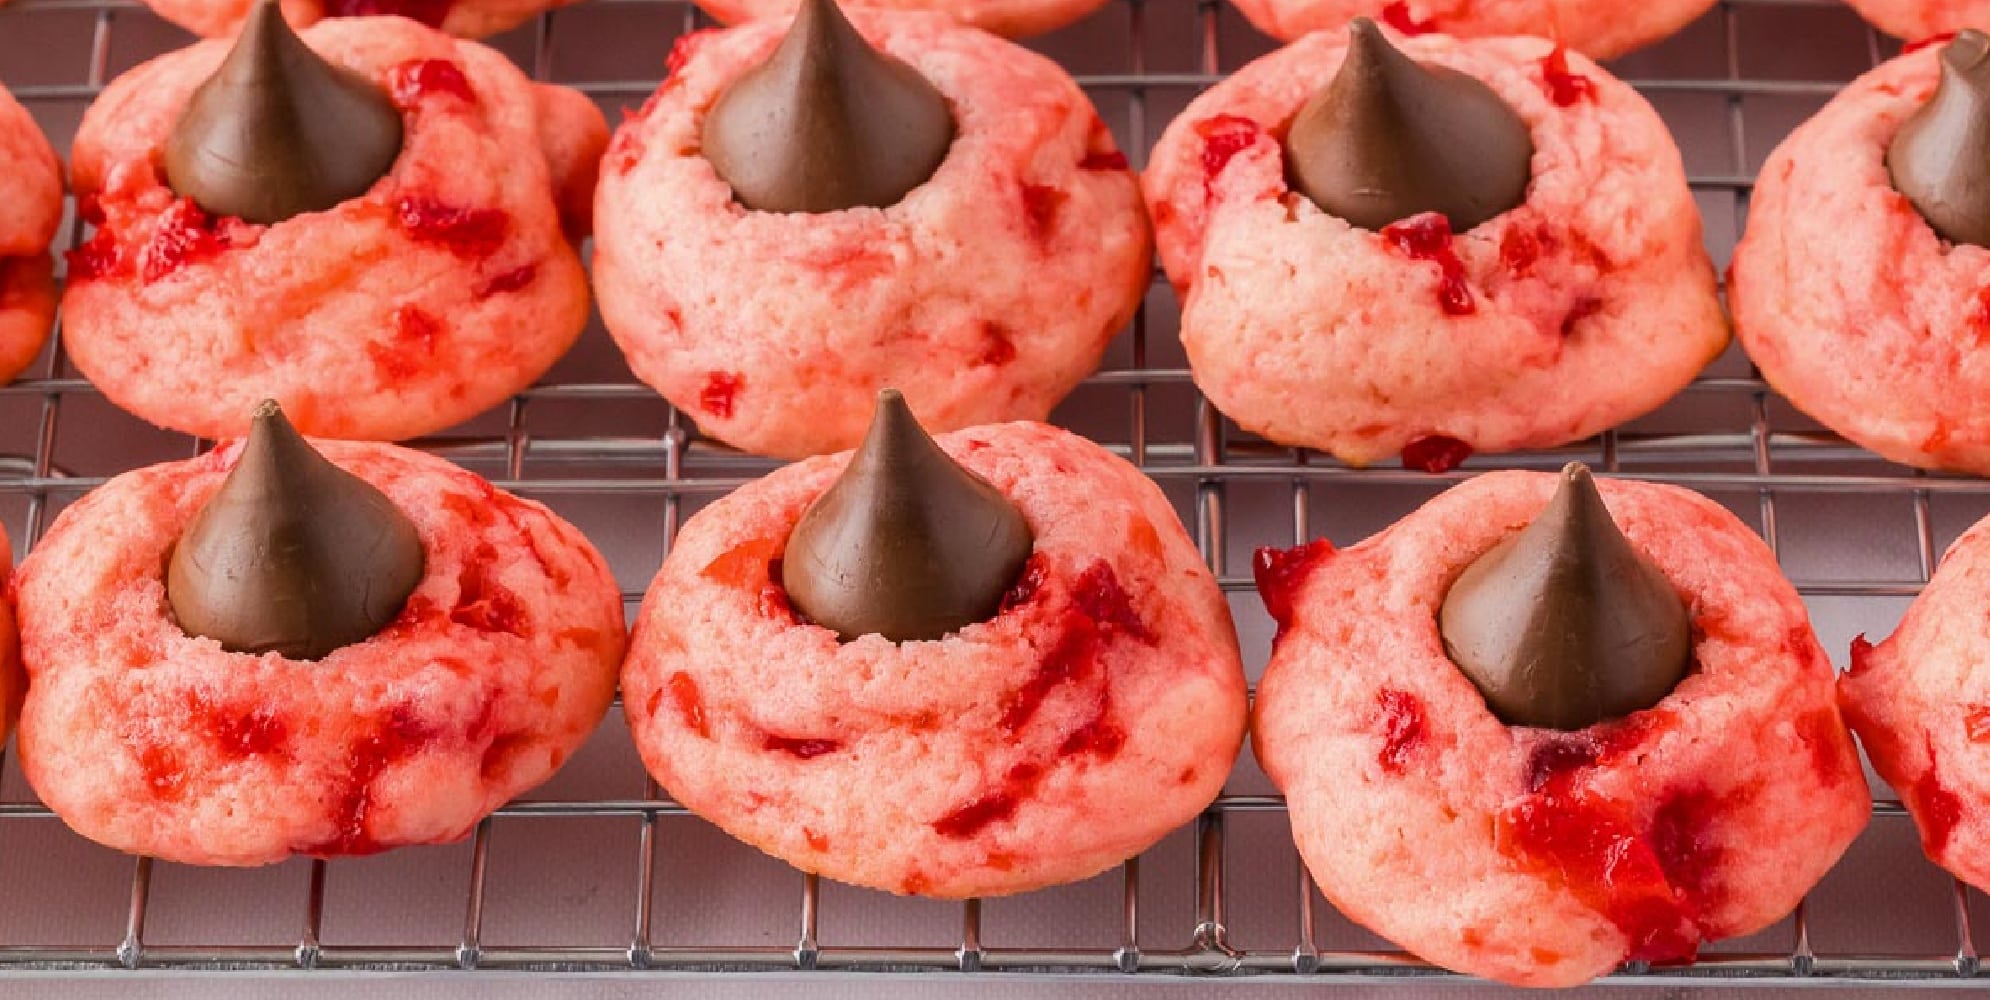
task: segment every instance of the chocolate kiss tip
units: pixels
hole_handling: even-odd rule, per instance
[[[242,30],[238,31],[238,36],[252,32],[284,31],[289,34],[287,20],[282,16],[280,0],[255,0],[244,19]]]
[[[369,637],[394,620],[424,574],[425,551],[414,524],[377,488],[330,462],[296,431],[273,400],[256,406],[250,432],[223,484],[193,519],[174,548],[168,568],[167,596],[177,622],[187,634],[215,639],[228,651],[258,655],[273,652],[293,659],[314,660]]]
[[[1454,232],[1463,232],[1522,203],[1531,177],[1532,138],[1527,126],[1497,93],[1476,78],[1446,67],[1418,62],[1398,50],[1374,21],[1359,17],[1349,24],[1347,50],[1339,71],[1297,113],[1285,139],[1290,183],[1326,212],[1372,231],[1432,210],[1446,216]]]
[[[1933,96],[1903,123],[1887,151],[1886,162],[1893,187],[1907,199],[1937,234],[1953,243],[1990,246],[1990,37],[1975,29],[1965,29],[1940,52],[1940,78]]]
[[[794,607],[810,621],[834,631],[845,642],[874,632],[896,642],[936,639],[994,616],[1030,554],[1034,540],[1024,516],[1001,492],[954,461],[922,428],[900,392],[880,390],[871,428],[839,478],[805,510],[791,534],[781,564],[782,582]]]
[[[872,439],[877,439],[878,444],[874,451],[888,452],[890,457],[904,457],[902,453],[911,448],[927,447],[942,457],[946,457],[920,423],[900,390],[888,387],[879,390],[875,401],[873,419],[859,450],[871,445]]]
[[[1975,28],[1960,30],[1944,49],[1943,58],[1958,69],[1971,69],[1990,56],[1990,36]]]
[[[706,116],[701,133],[703,154],[745,207],[758,211],[822,213],[858,207],[888,207],[931,178],[946,157],[956,132],[952,111],[943,95],[914,68],[872,46],[831,0],[804,0],[782,41],[766,61],[746,71],[722,93]]]
[[[1350,21],[1348,29],[1352,46],[1371,52],[1376,44],[1387,46],[1387,42],[1378,24],[1369,16],[1359,16]]]
[[[1612,519],[1588,467],[1576,461],[1563,468],[1555,493],[1531,522],[1467,566],[1444,597],[1438,624],[1448,656],[1483,694],[1491,711],[1508,724],[1574,730],[1652,707],[1669,694],[1689,668],[1691,652],[1690,622],[1683,602],[1663,572],[1637,552]]]
[[[255,224],[275,224],[305,213],[326,210],[366,192],[392,168],[404,142],[401,116],[386,94],[368,79],[318,57],[290,28],[274,0],[266,0],[252,8],[232,47],[213,75],[195,90],[165,143],[164,169],[170,187],[213,215],[238,217]]]

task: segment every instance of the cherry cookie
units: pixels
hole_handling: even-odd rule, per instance
[[[1438,33],[1456,37],[1528,35],[1554,39],[1597,60],[1615,57],[1672,35],[1711,8],[1716,0],[1645,0],[1634,4],[1616,0],[1234,0],[1237,7],[1258,29],[1285,42],[1315,31],[1341,28],[1357,16],[1373,16],[1404,35]]]
[[[0,531],[0,745],[4,743],[17,718],[25,685],[20,660],[18,628],[13,608],[12,589],[9,585],[13,570],[12,551],[4,531]]]
[[[497,806],[548,778],[585,739],[610,706],[624,638],[620,592],[602,559],[576,530],[538,504],[502,493],[475,475],[435,457],[386,445],[304,440],[271,402],[258,409],[249,436],[199,458],[122,474],[66,510],[21,569],[17,589],[29,688],[19,733],[20,764],[41,799],[81,835],[119,850],[193,864],[259,865],[300,854],[329,857],[460,839]]]
[[[793,22],[763,21],[680,39],[662,88],[616,132],[602,170],[594,276],[604,318],[636,373],[718,439],[747,451],[789,458],[853,448],[862,437],[872,398],[886,383],[900,387],[923,422],[938,430],[1019,418],[1040,419],[1096,365],[1111,338],[1132,316],[1149,281],[1149,238],[1134,177],[1084,93],[1054,62],[935,14],[858,10],[854,28],[830,0],[806,0]]]
[[[1009,37],[1021,37],[1043,33],[1079,20],[1103,6],[1108,0],[856,0],[850,6],[944,14],[963,24]],[[727,25],[757,19],[792,15],[800,5],[799,0],[696,0],[699,7]]]
[[[1986,562],[1990,562],[1990,519],[1976,524],[1949,548],[1929,583],[1890,638],[1873,647],[1862,636],[1853,644],[1851,670],[1839,683],[1840,704],[1877,771],[1898,793],[1915,821],[1928,858],[1979,889],[1990,888],[1990,766],[1990,661],[1990,592],[1985,591]]]
[[[372,16],[401,16],[460,37],[480,38],[507,30],[542,12],[575,2],[571,0],[280,0],[284,18],[294,25],[307,26],[325,18]],[[259,0],[143,0],[159,16],[205,38],[233,36],[250,17]]]
[[[1896,462],[1990,475],[1990,356],[1981,347],[1990,332],[1990,38],[1971,29],[1945,45],[1919,48],[1883,64],[1850,84],[1771,153],[1756,183],[1745,235],[1735,250],[1729,299],[1738,334],[1767,381],[1804,412],[1852,441]]]
[[[62,217],[61,163],[33,119],[4,87],[0,87],[0,385],[12,379],[28,366],[41,351],[55,316],[55,292],[52,261],[48,249]]]
[[[811,873],[892,892],[950,898],[1006,894],[1086,878],[1138,853],[1207,806],[1221,789],[1245,731],[1245,684],[1227,603],[1160,491],[1134,468],[1087,441],[1047,425],[1011,422],[927,438],[901,396],[887,390],[861,449],[788,466],[708,507],[687,523],[644,600],[622,679],[625,709],[646,766],[676,799],[738,838]]]
[[[70,357],[113,402],[158,425],[207,437],[239,436],[257,400],[274,397],[307,435],[397,440],[446,428],[487,409],[529,385],[569,347],[588,319],[586,279],[573,243],[586,228],[587,204],[607,128],[597,108],[575,91],[532,83],[498,52],[393,17],[329,21],[296,36],[265,1],[235,43],[203,42],[144,64],[115,80],[86,114],[73,151],[76,186],[96,235],[71,253],[64,328]]]
[[[1326,541],[1258,555],[1259,589],[1281,629],[1256,699],[1255,748],[1268,776],[1286,793],[1299,852],[1327,897],[1350,918],[1446,968],[1525,986],[1578,985],[1626,961],[1689,962],[1702,942],[1751,933],[1786,915],[1854,839],[1870,812],[1866,782],[1833,698],[1833,674],[1798,597],[1761,541],[1722,507],[1683,489],[1632,482],[1595,482],[1578,463],[1559,475],[1499,471],[1457,486],[1372,539],[1338,553]]]
[[[1391,38],[1371,21],[1358,18],[1346,32],[1318,32],[1251,64],[1196,99],[1162,136],[1144,183],[1163,262],[1184,301],[1181,332],[1197,386],[1236,423],[1279,443],[1318,448],[1359,466],[1401,454],[1406,465],[1441,472],[1471,453],[1553,446],[1586,437],[1658,407],[1724,348],[1727,335],[1694,203],[1676,150],[1658,116],[1635,92],[1582,57],[1541,39]]]
[[[1867,21],[1890,35],[1911,41],[1919,40],[1972,27],[1990,26],[1990,0],[1846,0]]]

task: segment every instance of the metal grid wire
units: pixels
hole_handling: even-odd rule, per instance
[[[1937,560],[1938,504],[1958,505],[1962,523],[1990,508],[1990,481],[1921,474],[1882,463],[1796,417],[1733,351],[1659,416],[1561,450],[1476,459],[1451,474],[1347,468],[1324,456],[1270,445],[1238,431],[1196,395],[1174,344],[1168,291],[1157,281],[1155,295],[1081,393],[1122,417],[1078,423],[1145,470],[1174,497],[1249,634],[1267,631],[1242,562],[1250,543],[1287,544],[1319,534],[1323,513],[1374,508],[1367,524],[1378,527],[1440,487],[1491,467],[1547,468],[1578,456],[1611,473],[1707,490],[1753,521],[1774,550],[1785,552],[1778,512],[1800,497],[1854,496],[1866,534],[1911,540],[1910,571],[1892,576],[1791,573],[1807,599],[1893,600],[1881,614],[1919,591]],[[1195,821],[1188,864],[1192,919],[1159,934],[1173,943],[1156,948],[1152,917],[1143,929],[1141,857],[1121,867],[1113,946],[1021,949],[983,946],[981,901],[958,904],[959,933],[951,946],[834,946],[818,933],[823,891],[815,876],[796,876],[792,936],[777,944],[667,945],[653,933],[666,824],[692,822],[651,783],[642,797],[514,802],[498,819],[620,817],[640,824],[627,866],[637,885],[623,943],[612,946],[484,945],[492,820],[480,824],[471,844],[460,934],[452,946],[347,946],[322,941],[329,871],[340,863],[313,862],[293,944],[149,943],[146,928],[155,871],[149,858],[130,861],[128,912],[120,939],[56,946],[0,940],[0,973],[50,969],[449,970],[815,970],[1163,973],[1362,982],[1445,975],[1398,951],[1322,946],[1321,926],[1333,916],[1296,862],[1289,883],[1296,946],[1256,949],[1232,944],[1232,916],[1268,904],[1226,888],[1226,832],[1251,814],[1284,814],[1277,795],[1226,793]],[[654,400],[630,378],[562,379],[556,374],[471,428],[414,443],[490,474],[502,487],[553,502],[562,497],[660,503],[664,549],[687,512],[770,467],[700,439],[690,421],[656,403],[659,424],[637,433],[611,407]],[[1726,149],[1687,148],[1690,179],[1721,255],[1741,229],[1755,163],[1779,135],[1857,72],[1891,53],[1894,45],[1864,28],[1857,63],[1830,80],[1782,76],[1756,58],[1781,40],[1743,37],[1746,18],[1799,7],[1816,16],[1850,16],[1824,0],[1726,0],[1683,36],[1711,57],[1700,74],[1640,76],[1635,57],[1618,68],[1664,111],[1673,95],[1712,107]],[[1212,0],[1117,0],[1106,15],[1125,25],[1125,71],[1075,74],[1139,161],[1175,106],[1268,46]],[[1815,951],[1808,902],[1754,951],[1710,954],[1686,969],[1627,967],[1606,982],[1669,985],[1899,982],[1980,987],[1985,981],[1970,928],[1972,892],[1950,880],[1951,935],[1890,951]],[[56,346],[28,377],[0,390],[34,425],[18,453],[0,454],[0,500],[26,501],[17,539],[30,549],[59,508],[104,479],[66,466],[104,444],[94,429],[59,438],[65,413],[97,403],[95,390],[70,370]],[[36,18],[88,19],[87,68],[79,81],[18,83],[14,94],[46,121],[73,115],[135,54],[119,51],[118,36],[136,21],[161,36],[150,15],[126,0],[16,0],[0,13],[0,60],[9,33],[33,27]],[[557,34],[575,13],[550,13],[499,41],[535,77],[575,85],[608,107],[636,103],[660,82],[556,72]],[[597,0],[593,7],[649,8],[661,40],[703,24],[681,0]],[[1191,53],[1171,70],[1150,72],[1152,22],[1165,11]],[[26,801],[0,803],[0,845],[24,823],[51,821],[45,806]],[[1778,126],[1749,125],[1751,101],[1794,101]],[[1875,829],[1907,826],[1897,800],[1877,802]],[[624,576],[632,609],[654,561]],[[1879,511],[1906,506],[1910,523],[1880,524]],[[194,454],[207,442],[179,439]]]

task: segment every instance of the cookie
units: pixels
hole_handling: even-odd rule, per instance
[[[480,38],[506,31],[547,10],[556,9],[574,0],[281,0],[285,18],[301,28],[325,18],[373,16],[401,16],[459,37]],[[231,37],[238,31],[259,0],[143,0],[157,15],[194,33],[209,38]]]
[[[1752,196],[1746,231],[1734,253],[1729,298],[1737,334],[1765,379],[1797,408],[1859,445],[1895,462],[1983,474],[1990,471],[1990,417],[1981,406],[1990,378],[1979,342],[1990,329],[1990,248],[1943,237],[1895,185],[1888,158],[1905,126],[1936,95],[1948,46],[1931,46],[1892,59],[1856,80],[1790,134],[1765,162]],[[1983,36],[1970,32],[1977,54],[1985,49]]]
[[[0,530],[0,745],[4,742],[17,719],[25,686],[20,659],[19,638],[9,577],[13,574],[12,551],[4,532]]]
[[[62,217],[62,183],[60,162],[33,119],[5,88],[0,86],[0,384],[10,381],[38,357],[54,319],[55,297],[52,262],[48,249]]]
[[[1833,698],[1833,672],[1811,629],[1804,606],[1763,543],[1723,508],[1687,490],[1627,481],[1596,481],[1585,532],[1604,522],[1673,589],[1668,596],[1688,614],[1686,675],[1654,702],[1576,729],[1505,722],[1544,691],[1514,693],[1526,680],[1466,673],[1484,639],[1522,622],[1548,627],[1607,595],[1573,569],[1580,595],[1550,615],[1499,582],[1583,564],[1559,558],[1501,563],[1499,554],[1525,548],[1586,474],[1488,473],[1446,492],[1377,536],[1340,552],[1324,541],[1258,556],[1258,584],[1280,630],[1255,702],[1254,746],[1268,776],[1286,794],[1298,850],[1326,896],[1346,916],[1440,966],[1521,986],[1570,986],[1607,972],[1625,960],[1690,961],[1700,943],[1755,932],[1787,914],[1856,836],[1870,812],[1866,782]],[[1634,642],[1597,641],[1580,665],[1588,681],[1609,681],[1622,656],[1657,641],[1641,632]],[[1562,636],[1554,628],[1521,638],[1511,653],[1551,648]],[[1473,601],[1508,602],[1505,616],[1477,618]],[[1475,576],[1492,585],[1460,597]]]
[[[833,51],[863,49],[867,75],[889,78],[906,105],[952,117],[952,139],[941,136],[935,168],[894,201],[826,211],[748,209],[708,155],[711,111],[734,84],[781,52],[810,59],[811,34],[848,31],[832,4],[808,4],[815,29],[793,31],[779,19],[686,36],[672,52],[670,76],[643,108],[618,128],[603,165],[593,274],[604,320],[637,376],[677,405],[710,436],[750,452],[791,458],[854,447],[863,434],[874,393],[888,383],[902,389],[925,424],[937,431],[996,421],[1041,418],[1097,364],[1108,343],[1133,314],[1149,282],[1150,243],[1134,177],[1087,98],[1058,66],[1001,39],[932,14],[858,10],[849,15],[863,35],[840,35]],[[901,160],[888,154],[895,141],[880,134],[872,156],[845,171],[859,180]],[[776,107],[768,115],[805,124],[807,110]],[[794,135],[776,130],[765,142],[790,142]],[[826,159],[788,148],[802,162]]]
[[[963,24],[1012,38],[1041,34],[1080,20],[1103,6],[1107,0],[862,0],[857,6],[944,14]],[[698,0],[698,7],[727,25],[758,19],[789,15],[797,6],[797,0]]]
[[[301,33],[306,50],[266,5],[239,45],[206,41],[144,64],[113,81],[86,114],[73,151],[74,182],[95,235],[70,253],[64,329],[69,357],[114,403],[160,426],[206,437],[239,436],[256,401],[275,397],[307,435],[398,440],[451,427],[507,399],[542,375],[578,336],[589,314],[586,281],[576,250],[606,124],[591,103],[573,90],[532,83],[501,54],[394,17],[326,21]],[[264,62],[284,65],[288,87],[319,109],[332,95],[353,107],[347,116],[255,120],[249,80],[278,77]],[[280,160],[290,169],[259,190],[229,166]],[[346,192],[321,184],[328,163],[359,182]],[[263,146],[237,151],[226,145],[244,134]],[[267,211],[278,221],[250,222],[238,213]],[[301,212],[295,202],[306,194],[324,196]],[[219,70],[226,87],[201,89]]]
[[[1990,757],[1990,671],[1982,670],[1990,634],[1982,624],[1990,597],[1984,590],[1984,564],[1990,557],[1990,522],[1978,522],[1948,549],[1927,587],[1907,611],[1895,633],[1874,647],[1861,635],[1853,644],[1851,670],[1839,682],[1840,704],[1877,772],[1895,789],[1917,825],[1928,858],[1979,889],[1990,884],[1990,773],[1983,766]]]
[[[1697,214],[1676,149],[1658,116],[1634,91],[1584,58],[1539,39],[1400,38],[1369,30],[1316,33],[1252,63],[1192,102],[1160,139],[1144,181],[1162,262],[1185,302],[1180,331],[1198,387],[1242,427],[1280,443],[1318,448],[1358,466],[1400,455],[1415,468],[1446,469],[1470,453],[1549,447],[1586,437],[1659,407],[1723,350],[1727,335]],[[1504,106],[1487,109],[1520,119],[1531,147],[1523,199],[1467,229],[1436,208],[1369,229],[1327,211],[1292,184],[1286,136],[1301,112],[1344,90],[1340,74],[1352,37],[1390,63],[1392,73],[1442,79],[1449,91],[1470,80]],[[1371,172],[1343,177],[1361,193],[1402,174],[1394,164],[1449,156],[1457,184],[1479,184],[1483,174],[1437,130],[1382,130],[1417,140],[1408,150],[1351,150]]]
[[[1405,35],[1436,33],[1462,38],[1516,35],[1530,35],[1556,40],[1595,59],[1609,59],[1668,37],[1713,7],[1715,0],[1657,0],[1629,5],[1613,0],[1265,0],[1233,0],[1238,8],[1256,28],[1285,42],[1314,31],[1340,29],[1356,16],[1373,16]]]
[[[1972,27],[1982,28],[1990,25],[1990,3],[1983,0],[1846,0],[1866,21],[1890,35],[1911,41],[1919,40]]]
[[[894,642],[878,630],[841,642],[837,629],[803,618],[804,607],[827,619],[839,607],[816,592],[839,564],[823,546],[866,536],[850,507],[832,515],[841,529],[809,532],[821,499],[849,491],[878,448],[876,431],[855,458],[829,455],[786,467],[707,507],[686,524],[646,595],[623,672],[624,706],[646,766],[673,797],[729,833],[808,872],[896,893],[955,898],[1012,893],[1088,877],[1143,850],[1209,805],[1226,778],[1245,729],[1245,684],[1226,601],[1160,491],[1133,467],[1081,438],[1045,425],[1012,422],[940,435],[943,465],[959,464],[990,487],[972,506],[977,526],[989,497],[1020,512],[1033,536],[1019,575],[994,577],[996,606],[933,640]],[[987,553],[969,546],[970,556],[949,561],[886,560],[898,570],[880,575],[917,593],[928,588],[902,576],[915,568],[961,564],[990,565]],[[976,529],[955,542],[1011,532]]]
[[[327,858],[460,839],[497,806],[548,778],[584,741],[609,707],[624,639],[620,593],[603,560],[577,531],[536,503],[514,497],[442,459],[386,445],[319,441],[314,451],[268,408],[248,438],[193,459],[121,474],[65,510],[20,570],[16,590],[29,688],[18,736],[22,769],[42,800],[79,834],[118,850],[192,864],[259,865],[301,854]]]

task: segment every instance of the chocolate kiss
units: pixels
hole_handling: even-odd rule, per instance
[[[1904,122],[1889,149],[1886,161],[1894,187],[1912,203],[1937,234],[1951,242],[1990,247],[1990,37],[1974,29],[1965,29],[1941,50],[1939,83],[1931,99]]]
[[[215,216],[236,216],[256,224],[274,224],[302,214],[326,210],[366,192],[391,169],[403,145],[402,118],[386,94],[365,77],[321,59],[288,27],[275,0],[264,0],[252,10],[229,54],[214,75],[195,90],[165,145],[165,171],[170,188]]]
[[[831,0],[804,0],[783,41],[767,61],[745,73],[722,94],[706,116],[702,131],[703,154],[745,207],[766,212],[830,212],[859,206],[888,207],[930,178],[945,158],[954,136],[954,119],[944,96],[912,67],[870,46]]]
[[[1532,140],[1527,126],[1501,97],[1474,77],[1449,68],[1417,63],[1392,46],[1372,20],[1358,17],[1350,24],[1348,52],[1335,78],[1302,107],[1289,128],[1285,143],[1291,183],[1328,213],[1369,231],[1432,210],[1447,215],[1453,232],[1463,232],[1522,203],[1531,177]]]
[[[1507,538],[1467,567],[1446,595],[1439,618],[1445,649],[1455,664],[1476,685],[1495,714],[1507,724],[1573,730],[1652,707],[1665,697],[1687,672],[1691,648],[1689,619],[1683,601],[1662,572],[1637,552],[1612,519],[1586,466],[1573,462],[1563,469],[1559,488],[1542,511],[1521,531]]]
[[[895,642],[936,639],[997,614],[1004,594],[1019,576],[1034,544],[1030,528],[1017,508],[991,485],[959,465],[926,434],[897,390],[882,390],[867,436],[837,481],[804,512],[789,539],[781,565],[782,582],[794,607],[810,620],[834,631],[845,641],[876,632]]]
[[[167,583],[168,598],[181,628],[189,634],[216,639],[229,651],[253,654],[275,652],[292,659],[313,660],[369,637],[394,620],[424,574],[425,550],[413,524],[380,490],[326,460],[289,424],[274,401],[259,405],[236,466],[184,533],[172,554]]]

